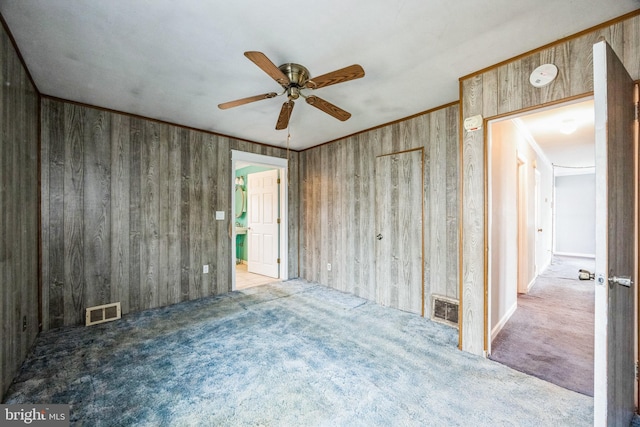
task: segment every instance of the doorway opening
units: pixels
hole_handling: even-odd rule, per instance
[[[588,395],[593,394],[594,281],[579,281],[579,269],[593,270],[595,253],[591,243],[595,238],[595,194],[587,190],[594,185],[594,153],[595,137],[592,98],[572,102],[489,121],[487,144],[487,263],[487,355],[494,360],[543,379]],[[574,384],[570,378],[559,378],[566,372],[569,377],[578,371],[580,378]]]
[[[283,280],[287,280],[288,226],[288,187],[287,183],[288,167],[286,159],[232,150],[232,184],[231,195],[233,210],[233,220],[230,227],[232,275],[232,290],[243,289]]]

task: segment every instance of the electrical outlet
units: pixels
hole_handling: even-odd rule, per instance
[[[23,324],[22,328],[23,332],[26,331],[27,327],[27,319],[26,315],[24,316],[23,317]]]
[[[328,263],[327,266],[327,270],[330,271],[331,271],[331,263]]]
[[[203,274],[208,274],[209,272],[209,265],[203,265]]]

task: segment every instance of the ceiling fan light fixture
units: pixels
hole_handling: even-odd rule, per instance
[[[287,95],[290,100],[294,100],[299,98],[300,95],[302,95],[299,88],[295,86],[290,86],[292,87],[287,88]]]

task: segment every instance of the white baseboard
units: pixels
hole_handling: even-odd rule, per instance
[[[491,332],[491,341],[493,341],[497,335],[503,328],[506,324],[510,318],[515,312],[517,308],[517,301],[512,304],[512,305],[502,318],[494,327]]]
[[[552,258],[551,258],[543,265],[538,267],[537,272],[537,274],[538,276],[548,268],[551,264]]]

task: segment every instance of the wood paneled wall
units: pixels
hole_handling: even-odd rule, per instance
[[[83,323],[85,307],[120,301],[123,314],[230,291],[232,260],[229,226],[233,218],[231,210],[231,149],[286,158],[286,150],[251,143],[158,122],[46,98],[42,102],[42,147],[43,329]],[[297,241],[298,217],[297,192],[297,152],[289,155],[290,182],[289,217],[289,276],[298,277]],[[215,211],[226,211],[225,221],[215,221]],[[209,274],[202,274],[203,264],[210,264]]]
[[[593,90],[592,46],[601,37],[605,38],[625,64],[634,79],[638,79],[640,75],[640,16],[632,17],[561,42],[480,73],[461,78],[461,114],[464,118],[480,114],[486,119],[561,101],[565,99],[591,95]],[[462,284],[461,336],[463,349],[479,355],[484,351],[485,305],[485,206],[485,136],[483,131],[463,132],[462,143]],[[557,79],[551,84],[543,88],[535,88],[529,84],[529,75],[538,65],[552,62],[560,69]]]
[[[38,334],[38,193],[38,108],[39,96],[21,62],[4,28],[0,25],[0,235],[0,320],[2,324],[0,331],[0,394],[3,396]]]
[[[424,147],[424,252],[425,316],[430,316],[430,298],[433,293],[458,299],[458,242],[459,172],[458,103],[419,116],[300,152],[301,187],[300,192],[300,239],[301,277],[374,301],[377,288],[391,285],[375,282],[375,211],[386,207],[375,205],[375,160],[377,156]],[[329,262],[332,270],[326,269]],[[406,226],[412,228],[410,221]]]

